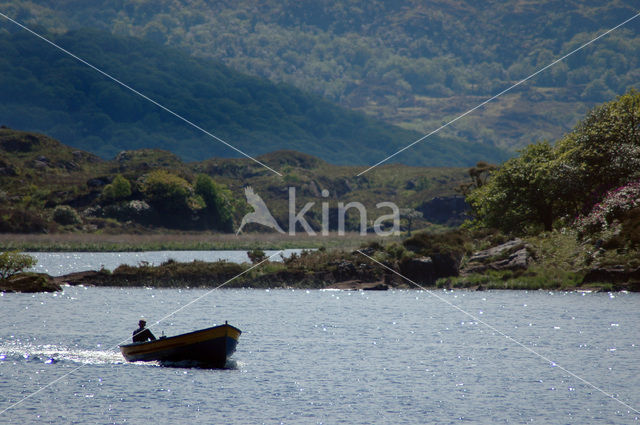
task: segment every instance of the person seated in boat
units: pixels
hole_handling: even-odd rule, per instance
[[[145,342],[150,339],[151,341],[156,340],[156,338],[149,329],[146,328],[146,320],[139,320],[139,328],[133,331],[133,342]]]

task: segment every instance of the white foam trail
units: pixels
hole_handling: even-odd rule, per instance
[[[125,362],[122,356],[118,351],[81,349],[66,347],[60,347],[53,345],[10,344],[12,345],[0,345],[0,361],[16,360],[21,358],[27,361],[41,361],[45,363],[56,363],[62,361],[68,361],[80,364],[117,364]]]

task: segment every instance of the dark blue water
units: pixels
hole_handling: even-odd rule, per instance
[[[202,290],[123,289],[66,287],[63,294],[3,294],[0,298],[0,412],[58,378],[62,379],[0,415],[0,423],[157,424],[197,423],[208,424],[318,424],[533,423],[538,424],[639,423],[639,414],[427,293],[416,291],[358,292],[286,290],[217,290],[152,329],[154,333],[171,335],[228,321],[244,331],[229,370],[211,370],[164,368],[154,364],[124,364],[116,345],[129,337],[141,316],[151,323],[206,293]],[[636,294],[594,294],[531,292],[457,292],[436,292],[446,299],[635,409],[640,409],[640,297]]]

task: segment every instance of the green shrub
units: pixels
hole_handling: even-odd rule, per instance
[[[52,217],[55,222],[62,225],[72,225],[76,224],[81,223],[81,219],[79,215],[76,210],[69,206],[65,205],[59,205],[54,209]]]
[[[149,172],[138,179],[138,184],[145,201],[152,207],[145,222],[170,228],[193,229],[201,229],[206,227],[202,217],[203,210],[207,207],[203,197],[198,195],[188,181],[181,177],[162,169]]]
[[[264,251],[260,249],[253,249],[255,250],[248,251],[247,254],[252,263],[255,264],[260,263],[260,262],[265,260],[267,257]]]
[[[202,212],[203,217],[209,226],[222,231],[231,231],[233,227],[233,208],[229,200],[232,196],[230,191],[226,187],[217,184],[207,175],[201,174],[197,176],[194,188],[196,195],[200,196],[206,206]]]
[[[131,187],[131,183],[126,178],[119,174],[114,178],[113,182],[105,186],[102,192],[102,195],[105,200],[112,201],[116,201],[124,199],[129,197],[132,192]]]
[[[154,170],[142,177],[141,186],[141,190],[150,204],[162,211],[181,212],[189,209],[190,205],[190,200],[193,196],[193,190],[190,184],[184,179],[165,170]]]
[[[436,254],[451,254],[460,255],[467,253],[470,240],[468,232],[458,229],[442,233],[419,233],[403,241],[403,245],[407,250],[415,252],[422,255],[428,256]]]
[[[386,247],[386,251],[390,258],[398,260],[404,259],[410,256],[410,255],[404,246],[398,243],[393,243]]]
[[[4,252],[0,254],[0,279],[4,279],[21,272],[25,269],[31,268],[37,263],[36,259],[28,255],[15,252]]]
[[[0,209],[0,233],[42,233],[46,231],[48,227],[47,220],[42,217],[41,214],[31,210],[19,209]]]

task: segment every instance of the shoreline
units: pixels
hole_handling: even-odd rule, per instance
[[[34,292],[56,290],[67,284],[91,286],[172,288],[212,288],[223,284],[228,288],[281,288],[367,290],[414,289],[437,290],[441,289],[494,290],[535,290],[615,292],[619,291],[640,292],[640,267],[592,265],[589,269],[560,270],[556,267],[549,267],[549,261],[539,261],[541,246],[517,238],[486,249],[463,255],[455,252],[411,253],[399,244],[383,246],[374,239],[364,248],[360,240],[350,239],[359,249],[350,250],[343,245],[340,249],[327,249],[323,246],[315,250],[304,250],[280,261],[267,261],[255,268],[248,262],[197,260],[182,262],[170,258],[157,265],[142,261],[135,265],[120,264],[112,270],[106,269],[76,272],[53,277],[47,274],[25,273],[0,282],[0,291]],[[138,243],[144,238],[158,242],[167,235],[135,235]],[[189,239],[184,243],[192,243],[206,235],[170,235]],[[263,235],[261,242],[282,240],[282,235]],[[297,241],[309,248],[309,239],[320,239],[316,237],[298,237]],[[248,256],[256,264],[266,257],[261,252],[262,257]],[[72,240],[84,242],[89,235],[82,235]],[[241,241],[248,241],[252,235],[246,235]]]
[[[494,280],[480,285],[470,280],[465,284],[452,285],[448,280],[440,280],[434,284],[418,286],[392,278],[387,275],[380,279],[354,279],[335,281],[322,280],[325,276],[301,276],[297,273],[280,272],[262,274],[245,279],[237,279],[225,285],[224,289],[298,289],[321,290],[366,291],[405,290],[430,291],[451,290],[480,291],[503,290],[577,292],[594,293],[605,292],[637,292],[627,285],[612,285],[608,283],[593,283],[580,286],[543,286],[535,287],[526,282]],[[234,276],[216,276],[220,279],[212,279],[208,276],[189,275],[174,275],[160,279],[147,276],[141,279],[131,277],[133,275],[107,273],[103,271],[89,271],[87,272],[78,272],[52,278],[53,283],[61,287],[66,285],[75,286],[111,287],[170,289],[205,289],[218,287]]]
[[[75,233],[39,234],[0,234],[0,251],[45,252],[131,252],[154,251],[200,251],[223,250],[245,250],[260,249],[264,250],[337,248],[348,249],[355,249],[365,244],[382,239],[374,234],[361,235],[357,233],[347,233],[341,236],[334,232],[326,236],[301,234],[293,235],[274,233],[251,233],[238,235],[237,234],[201,233],[99,234]],[[391,236],[384,239],[391,242],[400,240],[400,236]]]
[[[113,273],[104,270],[76,272],[54,277],[44,273],[25,272],[0,281],[0,293],[29,293],[62,291],[65,286],[107,287],[116,288],[190,289],[206,289],[215,288],[227,282],[223,289],[287,289],[361,291],[412,290],[423,291],[492,291],[497,290],[542,291],[596,293],[623,292],[638,292],[637,288],[627,285],[613,285],[609,283],[592,283],[579,286],[563,286],[557,285],[536,287],[526,282],[494,280],[479,284],[469,280],[467,284],[452,285],[450,280],[439,279],[435,284],[417,286],[386,275],[379,279],[326,280],[326,274],[304,276],[299,273],[284,271],[251,275],[247,278],[239,278],[229,282],[234,276],[249,267],[226,262],[227,270],[218,270],[216,274],[185,273],[169,274],[165,276],[131,273],[137,267],[123,266]]]

